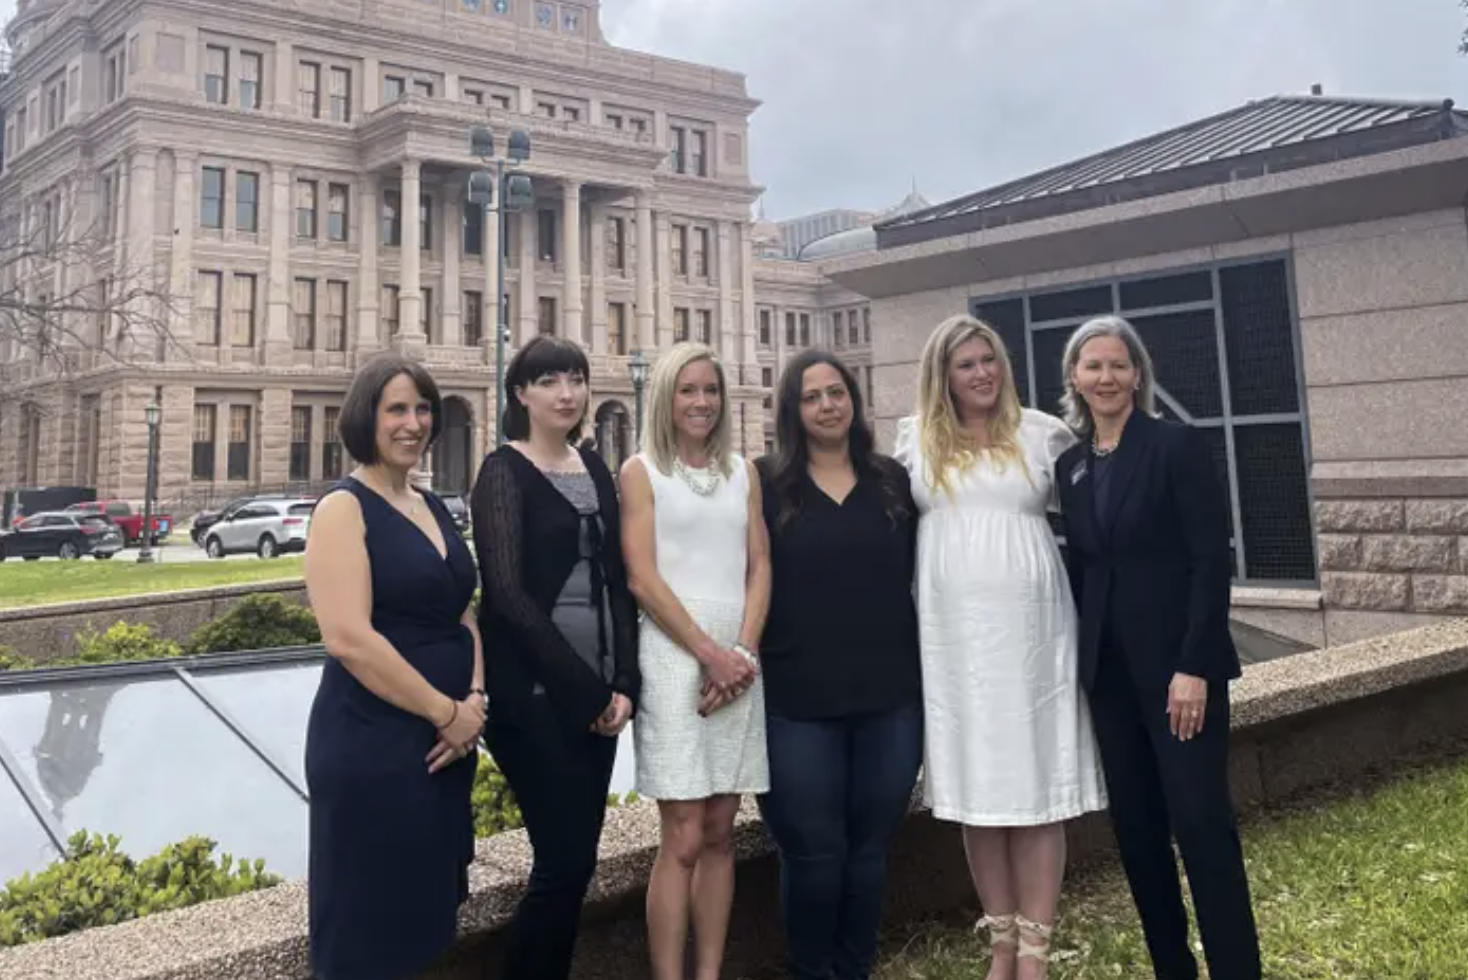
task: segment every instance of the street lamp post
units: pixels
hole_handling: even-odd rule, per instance
[[[148,434],[143,521],[141,531],[141,548],[137,561],[141,564],[152,563],[154,559],[152,548],[153,530],[153,503],[156,492],[158,439],[158,432],[161,419],[162,409],[156,393],[154,397],[145,407],[145,417],[148,428]]]
[[[504,441],[504,414],[507,394],[504,383],[504,358],[508,335],[508,318],[504,284],[504,258],[508,236],[508,215],[510,211],[520,211],[533,207],[535,202],[532,180],[527,173],[505,172],[505,159],[496,159],[492,130],[486,126],[475,126],[470,132],[471,153],[487,166],[470,174],[468,192],[469,200],[484,207],[485,229],[489,220],[498,220],[499,232],[495,260],[497,265],[495,305],[496,355],[496,446]],[[516,166],[530,157],[530,138],[524,131],[515,130],[510,133],[507,148],[507,160]]]
[[[642,440],[643,416],[643,393],[649,364],[640,348],[632,351],[629,360],[629,370],[634,391],[635,403],[635,418],[636,440],[640,448]]]

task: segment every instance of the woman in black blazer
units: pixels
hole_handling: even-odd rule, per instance
[[[598,454],[575,446],[588,409],[588,362],[579,347],[563,340],[542,336],[531,341],[513,359],[505,375],[508,402],[504,423],[508,443],[486,457],[472,495],[475,543],[483,586],[479,622],[484,644],[489,713],[486,742],[518,802],[534,852],[530,882],[511,926],[504,975],[519,980],[562,980],[569,974],[582,903],[594,871],[618,737],[632,715],[639,688],[636,613],[621,552],[618,496],[610,472]]]
[[[1188,926],[1172,845],[1174,835],[1185,865],[1212,980],[1258,980],[1261,974],[1259,946],[1228,780],[1229,682],[1241,672],[1229,630],[1230,560],[1227,503],[1207,444],[1199,430],[1155,418],[1152,362],[1133,327],[1117,316],[1084,323],[1069,339],[1063,360],[1067,420],[1083,439],[1057,462],[1072,588],[1080,610],[1080,664],[1108,786],[1111,820],[1158,980],[1196,980],[1198,967],[1188,942]]]

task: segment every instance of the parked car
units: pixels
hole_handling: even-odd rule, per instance
[[[106,515],[122,534],[125,547],[141,541],[143,533],[143,515],[133,509],[129,502],[118,500],[96,500],[76,503],[66,508],[66,512],[101,514]],[[152,518],[153,545],[169,537],[173,524],[171,516],[163,513],[153,513]]]
[[[462,494],[455,493],[447,493],[440,496],[455,525],[461,533],[468,533],[471,521],[469,508]]]
[[[190,526],[190,537],[197,546],[203,547],[207,530],[226,517],[231,516],[244,506],[256,501],[298,499],[279,494],[259,494],[242,496],[229,500],[223,507],[216,510],[204,510],[195,515]]]
[[[273,558],[285,553],[304,551],[310,519],[316,502],[313,498],[272,499],[252,500],[215,523],[205,532],[204,547],[210,558],[221,558],[230,553],[254,552],[262,558]]]
[[[109,559],[124,547],[121,530],[105,516],[64,511],[38,513],[18,521],[9,529],[0,530],[0,561],[12,556],[32,560],[52,556],[68,560],[90,555],[98,559]]]

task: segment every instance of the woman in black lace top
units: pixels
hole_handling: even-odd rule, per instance
[[[588,408],[588,362],[577,345],[543,336],[523,347],[507,369],[506,444],[486,457],[472,495],[474,536],[483,588],[480,614],[490,706],[486,742],[518,801],[534,851],[532,874],[510,930],[505,976],[523,980],[563,980],[569,973],[582,902],[593,874],[618,737],[632,715],[638,691],[636,608],[628,587],[621,549],[617,491],[605,463],[592,450],[575,448]]]

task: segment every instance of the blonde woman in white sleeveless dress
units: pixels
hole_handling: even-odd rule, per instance
[[[639,656],[643,685],[634,731],[638,792],[658,801],[662,828],[660,847],[648,888],[647,913],[653,980],[682,980],[690,921],[695,931],[696,980],[718,980],[735,881],[731,834],[741,795],[767,792],[769,785],[763,693],[756,650],[769,604],[770,570],[759,483],[750,465],[732,452],[724,370],[710,347],[680,343],[661,356],[653,369],[642,452],[624,464],[621,475],[623,539],[631,590],[643,608]]]
[[[917,580],[926,731],[925,796],[936,818],[960,823],[972,877],[983,907],[993,953],[988,980],[1038,980],[1046,976],[1050,939],[1065,867],[1065,821],[1105,806],[1106,798],[1089,712],[1079,683],[1077,618],[1066,571],[1045,512],[1055,501],[1055,461],[1077,440],[1060,419],[1020,407],[1005,346],[992,329],[970,316],[956,316],[939,325],[923,350],[918,387],[919,416],[901,420],[894,456],[908,468],[919,513]]]

